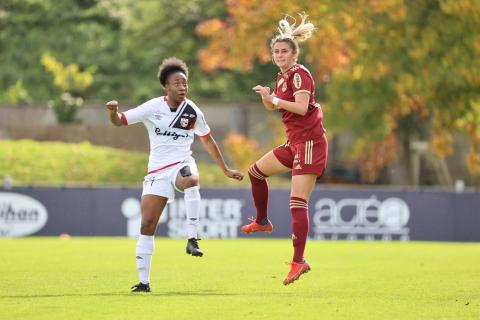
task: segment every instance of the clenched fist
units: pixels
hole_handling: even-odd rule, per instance
[[[118,109],[118,101],[114,100],[112,100],[106,103],[106,105],[107,109],[111,111],[115,111],[115,113]]]

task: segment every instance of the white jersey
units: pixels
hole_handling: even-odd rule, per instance
[[[128,125],[140,122],[143,122],[148,131],[150,144],[150,153],[148,167],[148,173],[173,165],[190,157],[191,153],[191,145],[194,140],[194,135],[203,136],[210,134],[210,129],[200,109],[190,99],[186,99],[172,112],[167,102],[167,96],[152,99],[144,103],[137,107],[121,113],[123,122]]]

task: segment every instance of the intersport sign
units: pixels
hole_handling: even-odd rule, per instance
[[[44,205],[40,202],[32,197],[16,193],[4,192],[0,192],[0,237],[17,237],[31,235],[41,230],[47,222],[48,218],[48,214]]]

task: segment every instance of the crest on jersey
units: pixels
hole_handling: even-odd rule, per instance
[[[302,81],[301,76],[297,73],[295,73],[294,76],[293,82],[296,89],[300,89],[301,85],[302,85]]]
[[[287,89],[287,82],[284,82],[282,88],[282,92],[285,92]]]
[[[182,118],[184,117],[180,118],[180,125],[184,128],[186,128],[187,127],[189,123],[189,119],[187,118]]]

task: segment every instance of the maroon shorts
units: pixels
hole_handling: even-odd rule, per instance
[[[316,174],[319,179],[325,171],[328,154],[328,142],[326,136],[324,135],[320,138],[294,144],[288,142],[273,149],[273,152],[277,159],[285,166],[292,169],[292,175]]]

